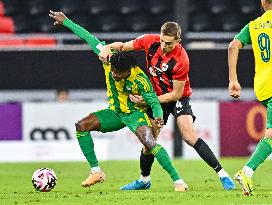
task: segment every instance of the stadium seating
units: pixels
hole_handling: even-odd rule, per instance
[[[11,39],[13,40],[7,39],[3,39],[5,40],[0,40],[0,48],[3,47],[8,47],[10,46],[15,47],[13,46],[19,47],[24,45],[24,41],[21,39]]]
[[[162,22],[161,19],[165,19],[165,16],[172,16],[173,0],[148,0],[144,2],[136,0],[118,0],[114,2],[106,0],[80,0],[80,2],[73,0],[52,1],[36,0],[3,0],[3,15],[12,17],[14,21],[14,29],[16,33],[43,33],[60,31],[61,32],[67,32],[67,29],[53,27],[52,22],[48,17],[48,13],[49,9],[62,11],[73,20],[79,24],[95,32],[116,32],[114,31],[138,32],[152,30],[159,28],[158,24]],[[0,5],[0,13],[1,11],[1,3]]]
[[[54,25],[53,24],[51,20],[51,18],[50,20],[47,16],[43,16],[39,18],[38,18],[33,21],[33,26],[32,28],[34,32],[39,33],[47,33],[55,31]]]
[[[100,32],[114,32],[121,31],[123,30],[122,21],[119,17],[118,15],[112,14],[106,14],[98,17],[96,21],[94,21],[90,21],[90,24],[95,24],[95,22],[96,22],[97,31]],[[92,28],[91,30],[93,30]]]
[[[149,12],[152,14],[159,15],[167,13],[173,13],[173,2],[166,0],[149,0],[147,4],[148,4]]]
[[[89,11],[89,14],[94,15],[103,15],[107,13],[114,13],[116,8],[116,3],[113,3],[111,0],[110,2],[107,0],[102,0],[96,1],[98,0],[88,0],[90,1],[86,1],[86,7]]]
[[[3,16],[4,16],[4,7],[3,2],[0,1],[0,17]]]
[[[204,12],[202,11],[206,11],[208,10],[208,6],[206,2],[204,1],[206,0],[200,0],[202,1],[196,0],[189,0],[191,1],[187,3],[187,11],[190,16],[194,15],[195,14],[200,12],[200,11]]]
[[[223,14],[230,11],[232,9],[231,6],[231,1],[229,0],[208,0],[208,3],[210,11],[213,14]]]
[[[53,7],[49,2],[51,1],[37,0],[33,0],[31,1],[29,0],[28,4],[29,10],[29,14],[32,16],[36,16],[38,19],[40,16],[47,15],[49,10],[50,9],[54,9],[54,5]]]
[[[60,10],[66,14],[66,15],[70,15],[76,13],[80,13],[80,12],[82,9],[83,4],[78,2],[79,1],[69,0],[64,0],[59,6]]]
[[[239,9],[241,13],[248,14],[254,14],[259,12],[261,7],[260,5],[260,1],[252,0],[237,0],[237,4]]]
[[[120,0],[116,3],[118,3],[119,11],[122,15],[134,15],[136,13],[140,13],[140,12],[142,13],[146,11],[146,9],[145,9],[142,1],[134,0]]]
[[[245,24],[242,22],[246,22],[245,21],[242,16],[241,16],[236,13],[230,13],[223,15],[221,18],[221,30],[228,32],[233,31],[241,30]]]
[[[52,46],[56,45],[56,39],[55,39],[51,37],[31,37],[33,38],[29,38],[25,39],[24,44],[27,46],[33,46],[31,47],[40,46]]]
[[[149,17],[148,15],[139,13],[139,14],[134,15],[129,18],[125,19],[126,21],[126,28],[131,31],[135,32],[139,32],[144,31],[151,30],[150,26],[151,24],[154,20],[150,19],[150,15]]]
[[[229,32],[238,31],[251,20],[255,18],[260,14],[260,10],[259,1],[253,0],[238,0],[234,1],[226,0],[190,0],[188,2],[189,24],[189,30],[194,32],[209,31],[218,31]]]
[[[35,32],[35,28],[32,22],[31,21],[31,17],[27,15],[21,14],[17,15],[13,15],[12,17],[14,21],[15,27],[15,32],[18,33],[26,33]]]
[[[14,38],[0,39],[0,48],[3,47],[20,47],[25,46],[30,47],[45,46],[47,47],[56,45],[56,39],[55,39],[51,37],[47,37],[47,36],[42,37],[38,36],[40,37],[34,37],[28,38],[22,39],[24,38]]]
[[[164,21],[175,20],[176,13],[174,11],[175,5],[175,0],[147,0],[143,1],[135,0],[116,0],[112,1],[106,0],[82,0],[78,1],[74,0],[46,0],[0,0],[0,16],[4,16],[13,18],[14,24],[14,29],[16,33],[33,33],[62,32],[66,32],[66,29],[60,29],[52,26],[52,21],[49,20],[48,15],[49,8],[56,11],[61,10],[71,19],[88,28],[95,32],[113,32],[117,31],[136,32],[141,32],[157,30]],[[241,25],[244,25],[259,14],[260,8],[258,0],[238,0],[234,1],[228,0],[189,0],[187,3],[188,23],[189,31],[197,32],[208,31],[237,31],[241,29]]]
[[[5,17],[6,16],[11,16],[20,14],[24,14],[28,13],[28,6],[27,1],[11,0],[3,0]]]
[[[14,28],[14,23],[12,19],[13,18],[7,17],[1,17],[0,15],[0,33],[14,33],[15,29]]]
[[[190,16],[189,21],[189,30],[192,31],[198,32],[205,31],[213,30],[213,18],[211,14],[210,13],[206,13],[202,12],[201,13],[197,13],[193,15]]]

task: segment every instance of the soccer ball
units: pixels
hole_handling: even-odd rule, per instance
[[[32,183],[34,187],[37,191],[46,192],[48,192],[52,190],[55,186],[57,182],[57,177],[55,173],[52,169],[46,168],[39,168],[41,169],[37,169],[33,174],[32,179]]]

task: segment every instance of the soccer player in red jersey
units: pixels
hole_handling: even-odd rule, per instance
[[[235,184],[228,174],[222,167],[210,148],[202,139],[197,137],[193,124],[195,117],[193,114],[190,103],[190,98],[192,91],[190,87],[189,72],[190,65],[188,56],[186,51],[180,43],[181,39],[181,29],[178,23],[172,22],[166,22],[161,28],[161,34],[148,34],[140,36],[133,40],[124,43],[120,42],[116,42],[105,46],[100,54],[100,60],[107,61],[110,57],[111,53],[111,49],[115,49],[124,51],[135,50],[144,50],[146,55],[146,64],[148,73],[154,89],[162,106],[164,114],[164,122],[166,123],[170,113],[175,116],[178,127],[182,138],[186,143],[194,148],[199,155],[209,166],[213,168],[218,175],[225,190],[230,190],[235,189]],[[143,148],[140,158],[140,162],[141,174],[140,179],[126,185],[121,188],[123,190],[134,190],[150,188],[150,172],[154,157],[148,153],[147,149]],[[144,103],[142,96],[130,95],[131,101],[138,103]],[[157,137],[159,132],[153,125],[153,132]],[[152,114],[148,116],[152,119]]]

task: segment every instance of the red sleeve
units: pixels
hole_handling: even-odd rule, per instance
[[[187,63],[177,65],[173,70],[173,71],[172,75],[173,74],[172,78],[176,80],[184,81],[187,80],[188,76],[189,68],[189,63],[185,62]]]
[[[141,49],[147,50],[154,41],[155,38],[153,34],[144,34],[146,35],[142,35],[133,40],[133,44],[134,50],[143,50]]]

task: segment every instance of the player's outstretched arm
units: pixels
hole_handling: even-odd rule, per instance
[[[239,98],[241,95],[241,87],[238,81],[237,72],[237,64],[239,52],[240,49],[243,48],[243,45],[238,39],[234,39],[229,45],[228,52],[228,57],[229,75],[229,95],[235,98]]]
[[[55,12],[51,10],[49,11],[49,16],[55,20],[54,25],[62,25],[65,19],[67,19],[67,17],[63,14],[65,13],[59,12]]]
[[[99,41],[96,37],[80,26],[75,23],[69,19],[61,12],[55,12],[51,10],[50,11],[49,16],[55,20],[54,26],[55,25],[63,25],[70,29],[72,31],[79,37],[87,42],[91,49],[98,55],[103,47],[104,45],[104,43]]]

